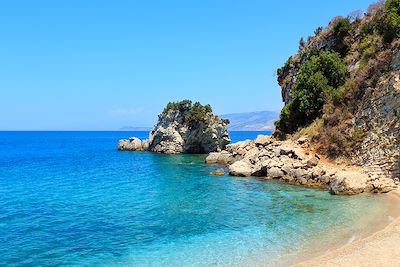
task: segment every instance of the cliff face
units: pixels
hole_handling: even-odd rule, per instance
[[[176,103],[170,103],[158,117],[158,122],[150,133],[148,140],[142,141],[136,138],[132,138],[128,140],[120,140],[118,147],[119,150],[139,151],[147,151],[170,154],[185,153],[196,153],[200,154],[213,152],[223,150],[230,142],[230,138],[227,129],[228,121],[221,119],[212,113],[211,107],[207,106],[203,106],[198,103],[192,105],[191,101],[183,101]]]
[[[364,137],[361,141],[359,148],[354,151],[354,157],[351,162],[367,167],[368,172],[378,175],[384,175],[396,179],[400,178],[400,82],[399,69],[397,66],[389,75],[381,78],[378,84],[374,87],[366,88],[365,92],[355,113],[354,123],[352,127],[359,129],[365,133]],[[395,57],[394,60],[398,61],[399,57]]]
[[[392,178],[396,180],[400,179],[400,48],[400,0],[389,0],[382,3],[372,5],[364,16],[356,16],[345,18],[334,18],[327,28],[318,30],[314,36],[301,46],[298,53],[289,58],[285,65],[278,72],[278,81],[282,91],[282,98],[286,105],[277,124],[275,135],[282,137],[307,135],[320,152],[332,158],[343,158],[354,164],[362,166],[366,172],[376,176],[383,176]],[[323,99],[320,105],[315,105],[318,115],[307,117],[307,112],[301,113],[301,108],[305,101],[301,93],[313,91],[317,86],[304,86],[312,83],[304,82],[307,66],[325,51],[338,54],[342,63],[346,65],[347,71],[343,83],[333,86],[328,83],[329,90],[322,89],[318,99]],[[299,117],[304,118],[304,123],[291,129],[284,126]]]

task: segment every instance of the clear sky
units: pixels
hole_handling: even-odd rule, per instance
[[[326,26],[333,16],[346,15],[355,10],[365,10],[371,1],[361,0],[246,1],[225,0],[175,1],[122,1],[118,0],[100,1],[81,0],[37,1],[3,0],[0,4],[0,130],[116,130],[124,126],[151,126],[168,101],[187,99],[211,104],[217,114],[267,110],[279,110],[282,106],[279,86],[276,81],[275,71],[297,50],[300,37],[311,35],[317,26]]]

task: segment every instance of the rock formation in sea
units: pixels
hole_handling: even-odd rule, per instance
[[[169,103],[162,113],[158,116],[158,122],[150,133],[148,140],[143,140],[133,137],[128,140],[120,140],[118,146],[118,150],[135,151],[147,151],[170,154],[185,153],[208,153],[223,150],[230,142],[230,138],[227,129],[228,121],[220,118],[212,113],[212,108],[208,105],[202,105],[198,102],[194,103],[188,100],[174,103]]]
[[[246,141],[228,145],[225,151],[210,153],[206,160],[207,164],[219,164],[229,166],[229,175],[248,177],[246,176],[262,177],[266,179],[277,179],[291,184],[328,189],[334,194],[339,194],[352,195],[365,192],[383,193],[388,192],[394,189],[398,183],[391,179],[382,177],[378,178],[362,172],[358,169],[330,164],[317,153],[309,151],[309,141],[305,138],[301,138],[295,142],[289,140],[281,141],[271,137],[259,135],[256,140]]]

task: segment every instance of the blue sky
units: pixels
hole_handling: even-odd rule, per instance
[[[300,37],[311,35],[317,26],[326,26],[333,16],[346,15],[355,10],[365,10],[371,1],[360,0],[310,1],[232,1],[203,0],[199,1],[80,1],[31,1],[7,0],[0,3],[0,130],[116,130],[124,126],[151,126],[166,103],[173,100],[190,99],[204,103],[210,103],[217,114],[267,110],[279,110],[282,105],[279,86],[276,81],[275,70],[282,65],[289,56],[296,52]]]

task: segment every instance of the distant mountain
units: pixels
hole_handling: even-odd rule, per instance
[[[221,115],[220,117],[224,119],[229,119],[230,123],[228,126],[228,130],[233,131],[269,131],[274,129],[274,123],[279,117],[279,113],[270,111],[258,111],[260,112],[255,112],[237,113]],[[126,126],[119,129],[121,131],[151,131],[152,127],[140,127]]]
[[[266,131],[273,130],[275,126],[274,127],[274,123],[279,117],[279,113],[270,111],[261,111],[257,112],[238,113],[221,115],[220,117],[225,119],[229,119],[230,123],[228,126],[228,130],[233,131]]]
[[[150,127],[138,127],[128,126],[124,126],[126,127],[122,127],[118,130],[123,131],[151,131],[152,128]]]

